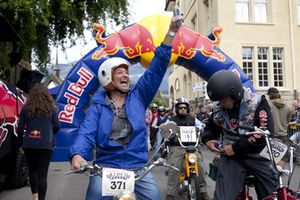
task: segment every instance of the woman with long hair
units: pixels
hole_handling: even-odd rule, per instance
[[[42,84],[37,84],[29,91],[29,95],[26,103],[21,110],[18,129],[19,146],[23,148],[29,169],[29,180],[33,197],[33,200],[44,200],[46,195],[47,185],[47,177],[49,165],[53,150],[54,144],[54,135],[59,129],[59,122],[55,102],[51,95],[48,92],[48,88]]]

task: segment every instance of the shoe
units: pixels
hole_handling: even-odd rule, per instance
[[[200,199],[203,200],[210,200],[210,198],[207,192],[203,192],[205,193],[200,193]]]
[[[167,194],[169,195],[166,196],[166,200],[175,200],[174,196],[172,195]]]

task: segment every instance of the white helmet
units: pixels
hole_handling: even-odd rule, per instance
[[[101,64],[99,69],[98,72],[98,78],[101,85],[105,88],[112,82],[112,71],[116,68],[120,66],[124,66],[128,70],[129,65],[130,67],[130,63],[126,60],[120,57],[114,57],[106,60]]]

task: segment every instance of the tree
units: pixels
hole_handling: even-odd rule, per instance
[[[160,96],[156,96],[152,101],[151,104],[154,103],[158,105],[159,106],[163,106],[167,108],[168,106],[168,101],[167,103],[166,99],[164,99]]]
[[[84,20],[90,25],[94,22],[105,24],[106,19],[112,19],[117,25],[128,22],[128,2],[125,0],[12,0],[1,0],[0,3],[0,66],[3,71],[16,66],[21,60],[25,60],[31,62],[32,54],[35,55],[33,61],[37,63],[41,71],[45,69],[50,60],[50,44],[59,45],[63,46],[67,38],[74,46],[76,39],[83,36],[84,26]]]

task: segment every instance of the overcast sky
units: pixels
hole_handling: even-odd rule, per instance
[[[69,48],[64,51],[61,50],[61,47],[58,47],[58,62],[61,64],[69,63],[72,62],[77,61],[85,55],[91,50],[96,47],[95,39],[92,36],[92,35],[91,31],[85,31],[85,40],[87,43],[86,45],[82,39],[78,41],[76,46]],[[151,15],[164,12],[165,5],[166,1],[164,0],[130,0],[130,8],[129,8],[132,14],[132,19],[130,19],[130,24],[138,22],[145,17]],[[51,47],[51,64],[55,64],[56,60],[56,50],[54,46],[52,49]],[[109,28],[113,28],[111,27],[106,27]],[[114,30],[117,31],[119,30]]]

